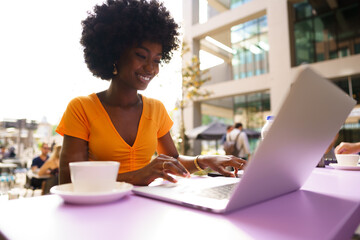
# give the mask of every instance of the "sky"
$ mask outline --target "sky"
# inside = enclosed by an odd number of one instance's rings
[[[78,96],[87,95],[107,89],[109,82],[93,76],[88,70],[84,62],[82,49],[79,42],[81,35],[81,21],[86,18],[87,12],[92,10],[93,6],[104,2],[97,0],[15,0],[1,2],[0,16],[0,121],[12,119],[21,119],[34,120],[39,122],[46,118],[47,122],[54,125],[58,123],[69,101]],[[181,77],[181,61],[179,52],[175,52],[171,62],[161,67],[158,77],[154,78],[146,90],[141,93],[147,96],[161,100],[169,112],[174,109],[176,100],[180,97]],[[169,10],[177,23],[181,25],[182,17],[182,1],[162,0]]]

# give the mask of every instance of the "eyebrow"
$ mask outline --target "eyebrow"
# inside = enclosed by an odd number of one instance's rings
[[[140,46],[137,47],[140,48],[148,52],[149,54],[150,52],[150,50],[145,47],[140,45]],[[162,52],[161,52],[156,55],[158,56],[162,56]]]

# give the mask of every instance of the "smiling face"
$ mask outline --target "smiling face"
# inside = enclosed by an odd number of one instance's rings
[[[141,44],[126,50],[120,60],[116,63],[118,75],[114,76],[113,81],[116,81],[129,88],[139,90],[145,90],[150,82],[159,71],[159,65],[161,60],[162,54],[162,44],[146,41]]]

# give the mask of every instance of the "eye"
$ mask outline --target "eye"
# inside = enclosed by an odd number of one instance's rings
[[[137,56],[143,59],[145,59],[147,58],[143,55],[139,53],[135,53],[136,55]]]
[[[159,59],[153,61],[157,64],[160,64],[161,62],[161,60],[157,60]]]

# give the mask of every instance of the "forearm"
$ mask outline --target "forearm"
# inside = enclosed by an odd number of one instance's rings
[[[157,174],[153,172],[149,172],[149,169],[145,169],[146,167],[133,171],[127,172],[118,174],[117,179],[118,182],[126,182],[134,185],[141,186],[147,186],[157,178],[164,178],[165,180],[164,176],[160,175],[155,175]]]
[[[206,156],[199,155],[198,157],[191,156],[179,155],[178,160],[189,172],[189,173],[193,173],[198,171],[201,170],[197,168],[195,164],[195,159],[196,161],[196,162],[201,169],[205,169],[207,166],[203,161]]]
[[[151,182],[148,183],[144,181],[146,180],[142,178],[142,174],[140,174],[138,170],[134,170],[136,171],[127,172],[118,174],[117,179],[118,182],[126,182],[135,185],[147,185]]]
[[[230,166],[236,169],[242,169],[246,163],[246,161],[241,159],[234,156],[209,155],[200,155],[196,157],[184,156],[179,156],[177,161],[181,162],[184,167],[191,173],[208,168],[209,168],[222,174],[225,176],[230,176],[234,177],[235,175],[231,172],[226,169],[227,166]]]
[[[60,156],[59,169],[59,182],[60,184],[71,183],[70,164],[71,162],[84,161],[88,161],[88,157],[87,153],[84,153],[80,151],[76,153],[64,151],[63,150]]]
[[[60,156],[59,165],[59,183],[61,184],[70,183],[71,181],[70,168],[69,164],[71,162],[84,161],[88,161],[89,159],[88,142],[82,139],[77,138],[66,135],[64,135],[63,145],[62,148]]]
[[[59,183],[62,184],[71,183],[71,179],[70,172],[69,164],[64,162],[60,161],[59,174]]]
[[[48,166],[49,165],[45,163],[40,169],[38,172],[38,175],[41,176],[47,175]]]

